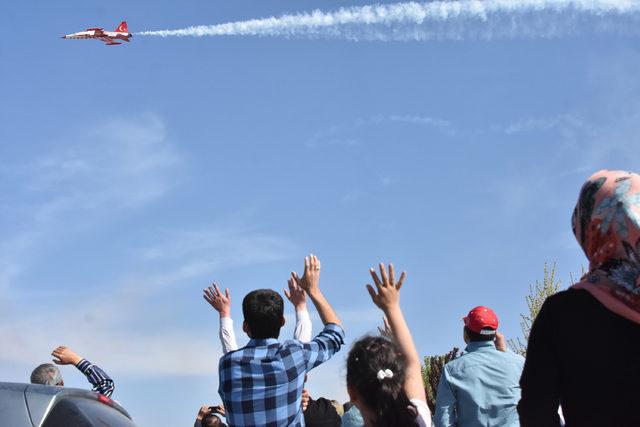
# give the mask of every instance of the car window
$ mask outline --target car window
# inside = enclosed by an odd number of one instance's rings
[[[86,399],[63,399],[56,404],[44,422],[43,427],[135,427],[134,423],[120,412],[113,408],[96,400]]]

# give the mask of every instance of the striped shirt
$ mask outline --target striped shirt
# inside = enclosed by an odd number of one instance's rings
[[[290,340],[280,343],[276,338],[262,339],[251,339],[246,347],[228,353],[219,360],[219,393],[225,406],[227,423],[231,426],[304,426],[304,419],[301,404],[301,397],[305,374],[329,359],[344,345],[344,332],[340,326],[330,323],[325,325],[323,331],[307,344],[296,340]]]
[[[89,382],[93,385],[93,390],[110,398],[114,390],[114,382],[101,368],[96,365],[91,364],[88,360],[82,359],[76,366],[87,378]]]

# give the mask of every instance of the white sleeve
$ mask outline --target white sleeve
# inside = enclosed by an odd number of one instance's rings
[[[302,342],[310,342],[312,338],[312,324],[308,310],[301,310],[296,312],[296,323],[294,331],[294,338]]]
[[[410,399],[410,402],[414,404],[417,410],[418,414],[416,418],[416,422],[419,427],[432,427],[432,421],[431,412],[426,402],[416,399]]]
[[[223,353],[225,354],[231,351],[237,350],[238,348],[233,327],[233,320],[229,317],[221,317],[220,320],[220,329],[219,334],[222,345]]]

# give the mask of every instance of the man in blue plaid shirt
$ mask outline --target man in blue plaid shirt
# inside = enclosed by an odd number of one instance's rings
[[[280,330],[285,323],[283,298],[276,292],[268,289],[253,290],[243,300],[244,323],[243,329],[251,339],[245,347],[228,353],[219,360],[219,393],[224,403],[227,421],[230,426],[304,426],[304,419],[301,405],[302,391],[306,373],[331,358],[344,345],[344,333],[337,316],[319,289],[320,262],[314,254],[305,258],[305,270],[302,279],[292,272],[289,285],[302,288],[312,300],[324,325],[323,331],[307,344],[296,340],[278,341]]]

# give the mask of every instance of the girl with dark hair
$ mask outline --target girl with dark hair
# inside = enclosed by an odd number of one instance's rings
[[[379,427],[404,427],[408,426],[431,427],[431,415],[426,402],[426,397],[422,377],[420,360],[399,304],[399,292],[406,275],[404,271],[396,283],[393,265],[390,263],[388,275],[384,264],[380,263],[380,279],[373,269],[369,270],[378,292],[370,285],[366,286],[375,305],[383,311],[388,321],[393,338],[378,336],[367,336],[362,338],[353,345],[347,360],[347,385],[350,398],[361,412],[366,426]]]

